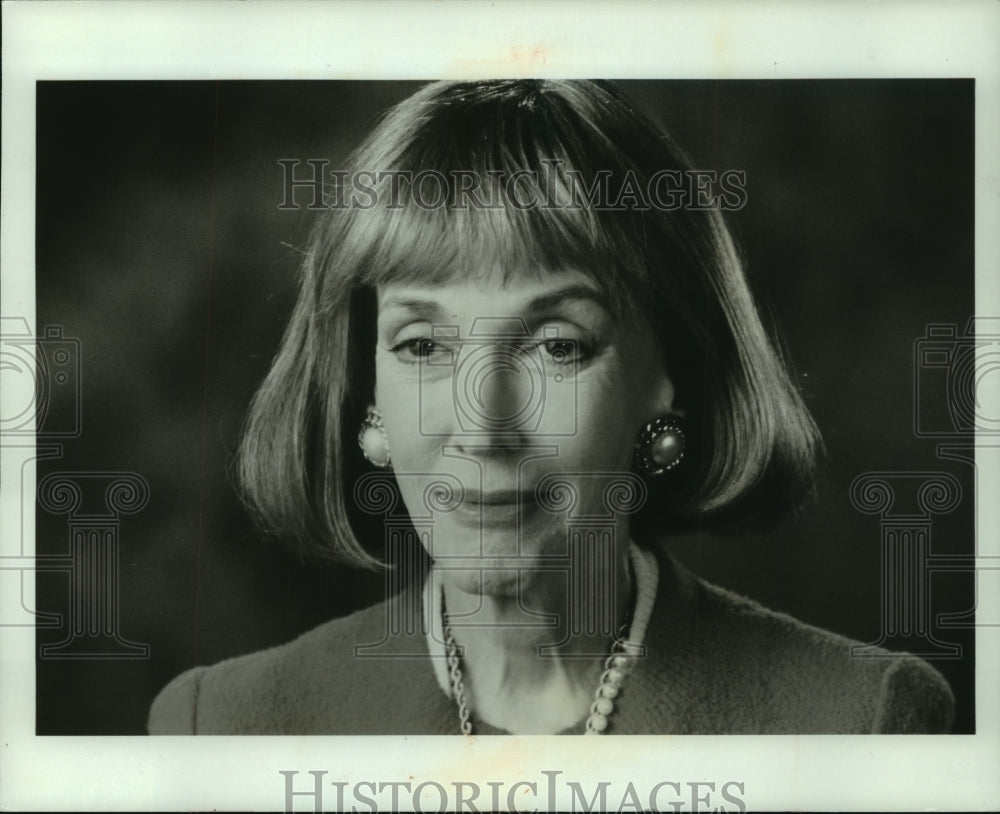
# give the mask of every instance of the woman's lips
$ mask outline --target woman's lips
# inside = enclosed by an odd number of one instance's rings
[[[510,489],[505,490],[481,491],[470,490],[466,492],[466,503],[485,505],[505,505],[509,504],[518,505],[534,502],[533,492]]]
[[[522,517],[524,513],[538,507],[532,491],[510,490],[503,489],[486,491],[467,491],[465,499],[456,512],[460,519],[472,524],[495,525],[515,525]]]

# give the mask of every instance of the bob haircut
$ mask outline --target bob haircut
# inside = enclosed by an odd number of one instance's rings
[[[345,184],[316,222],[303,260],[298,301],[272,367],[252,402],[237,462],[243,497],[263,529],[298,541],[303,552],[312,549],[364,566],[378,566],[381,557],[362,541],[376,529],[351,499],[357,479],[369,469],[356,444],[358,428],[373,397],[377,286],[395,282],[442,283],[466,275],[500,270],[506,278],[573,268],[591,276],[606,295],[614,318],[633,321],[642,314],[659,339],[684,417],[689,451],[682,465],[649,487],[664,492],[633,517],[633,532],[641,542],[687,527],[723,530],[761,528],[797,505],[810,489],[819,434],[757,313],[734,241],[718,208],[647,206],[636,194],[603,201],[599,189],[650,188],[650,182],[691,168],[679,148],[611,84],[588,81],[503,81],[431,83],[390,110],[349,160],[346,171],[363,182],[349,202]],[[495,189],[515,190],[499,203],[484,190],[469,198],[470,181],[489,179]]]

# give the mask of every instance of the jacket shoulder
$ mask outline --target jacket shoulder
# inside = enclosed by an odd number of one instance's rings
[[[194,734],[196,727],[196,717],[200,679],[206,667],[195,667],[174,678],[158,695],[151,706],[147,723],[147,729],[150,734]]]
[[[661,583],[654,620],[647,633],[650,657],[640,705],[652,710],[654,723],[636,723],[637,732],[656,726],[659,731],[698,734],[856,734],[904,732],[937,733],[951,731],[955,701],[946,680],[928,664],[914,656],[865,646],[863,658],[855,648],[859,642],[803,622],[701,579],[666,553],[661,560]]]
[[[161,691],[151,706],[147,727],[150,734],[274,734],[364,731],[364,726],[371,723],[371,691],[373,684],[404,680],[398,659],[355,659],[355,645],[373,644],[386,636],[386,607],[384,602],[321,625],[283,645],[226,660],[209,667],[196,667],[178,676]],[[412,682],[413,664],[410,660],[406,676]]]
[[[862,657],[853,649],[860,643],[850,638],[807,624],[786,614],[770,610],[755,601],[702,581],[700,587],[702,608],[717,621],[723,635],[741,641],[742,660],[769,701],[764,703],[775,727],[784,728],[795,722],[799,732],[900,733],[940,733],[950,731],[954,713],[954,697],[948,684],[940,673],[920,658],[911,654],[866,646]]]
[[[955,700],[950,686],[940,673],[924,661],[913,656],[894,659],[882,675],[881,693],[872,731],[881,734],[896,734],[921,733],[933,734],[950,732],[953,723]]]

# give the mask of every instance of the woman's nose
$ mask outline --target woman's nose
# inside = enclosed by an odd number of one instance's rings
[[[488,349],[475,360],[465,376],[460,376],[457,381],[459,409],[465,414],[466,431],[479,431],[492,436],[519,436],[531,431],[539,418],[542,380],[532,371],[530,362],[518,348],[505,345],[496,345]]]

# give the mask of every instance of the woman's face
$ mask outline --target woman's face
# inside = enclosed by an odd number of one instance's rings
[[[424,544],[440,569],[463,590],[508,595],[537,572],[544,559],[567,556],[567,520],[587,515],[615,525],[617,542],[627,538],[627,518],[609,513],[604,493],[617,475],[630,470],[636,436],[645,423],[672,410],[674,390],[650,328],[639,317],[627,323],[613,318],[597,285],[577,270],[533,276],[515,276],[506,283],[496,274],[439,285],[394,284],[378,289],[378,335],[376,351],[376,406],[382,414],[398,485],[412,519],[433,529]],[[567,491],[545,492],[558,479],[579,497],[571,510],[558,501]],[[432,484],[443,482],[455,490],[451,506],[431,497]]]

